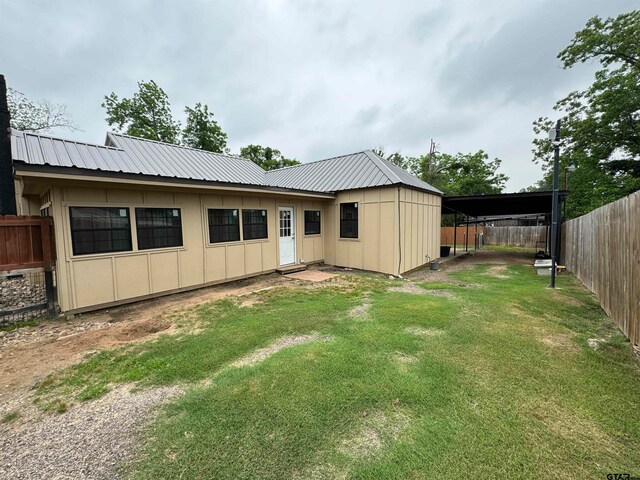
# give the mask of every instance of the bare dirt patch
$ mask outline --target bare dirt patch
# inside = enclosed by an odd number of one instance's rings
[[[266,347],[256,350],[247,356],[237,360],[230,365],[232,367],[252,366],[263,361],[273,355],[286,348],[301,344],[317,341],[328,341],[333,339],[329,336],[322,336],[318,334],[309,334],[307,335],[296,335],[283,337]]]
[[[572,351],[577,350],[577,345],[572,339],[574,335],[559,333],[549,335],[541,338],[542,343],[552,348],[557,349]]]
[[[391,357],[391,359],[397,366],[401,371],[406,372],[410,365],[414,364],[418,361],[417,357],[400,352],[395,352]]]
[[[598,337],[594,338],[590,338],[586,341],[588,346],[595,350],[599,349],[600,346],[606,343],[607,343],[608,339],[606,338],[601,337]]]
[[[496,265],[489,268],[486,273],[488,275],[495,277],[495,278],[506,279],[511,278],[509,277],[511,276],[501,273],[506,271],[508,266],[504,265]]]
[[[129,343],[150,340],[162,334],[171,334],[184,331],[184,327],[178,328],[175,323],[191,314],[188,309],[227,297],[248,295],[290,283],[280,275],[274,274],[261,277],[159,298],[77,316],[71,319],[62,318],[43,321],[34,326],[26,326],[10,332],[0,332],[0,361],[2,365],[0,372],[0,408],[14,398],[19,398],[37,382],[53,371],[78,362],[89,352],[122,346]]]
[[[24,422],[18,421],[5,425],[0,424],[0,437],[4,438],[0,446],[0,477],[6,479],[49,478],[61,479],[74,478],[118,478],[118,468],[132,458],[136,451],[140,430],[146,423],[152,420],[154,407],[181,393],[179,387],[165,387],[132,392],[130,386],[120,386],[99,399],[81,404],[72,410],[60,415],[45,415],[34,421]]]
[[[479,264],[496,264],[503,265],[512,264],[533,265],[533,254],[518,252],[479,250],[468,256],[453,258],[444,258],[441,270],[435,271],[430,270],[426,267],[411,273],[406,276],[413,281],[428,282],[446,282],[457,283],[449,277],[449,273],[470,269]]]
[[[426,328],[415,326],[409,327],[404,330],[408,333],[425,337],[430,337],[437,336],[441,335],[445,333],[445,331],[440,329],[434,328]]]
[[[343,454],[354,459],[362,459],[371,457],[377,453],[387,444],[397,440],[400,435],[410,424],[410,417],[405,413],[401,411],[396,411],[389,413],[378,411],[371,414],[363,413],[364,419],[359,429],[351,436],[342,440],[338,447],[338,451]]]
[[[349,313],[350,317],[359,320],[367,320],[369,311],[371,307],[371,304],[368,298],[364,298],[361,304],[351,309]]]
[[[405,293],[417,295],[430,295],[435,296],[448,297],[452,296],[451,292],[445,290],[441,290],[437,289],[431,290],[425,289],[411,282],[405,281],[399,286],[389,288],[388,291],[393,292]]]

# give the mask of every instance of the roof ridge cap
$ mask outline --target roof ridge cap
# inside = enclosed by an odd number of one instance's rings
[[[387,164],[386,166],[387,161],[379,156],[369,149],[364,152],[374,163],[378,168],[381,172],[384,175],[394,184],[403,183],[401,179],[391,169]],[[387,174],[384,170],[387,170]]]
[[[51,135],[46,135],[39,133],[27,131],[20,130],[12,128],[10,133],[13,135],[22,136],[24,139],[27,136],[33,136],[39,138],[46,138],[48,139],[77,144],[93,147],[103,148],[121,151],[124,151],[124,149],[117,147],[104,145],[95,143],[91,143],[82,141],[59,137]]]
[[[308,165],[320,163],[325,161],[334,160],[340,158],[365,153],[366,155],[366,150],[362,150],[364,151],[360,151],[347,154],[339,155],[331,157],[318,160],[315,160],[307,162],[303,162],[297,165],[293,165],[287,166],[272,170],[265,172],[268,173],[275,172],[287,169],[305,166]]]
[[[236,154],[230,153],[222,153],[207,151],[209,150],[199,149],[183,145],[166,142],[135,136],[117,132],[107,132],[107,136],[108,135],[120,136],[137,140],[146,142],[155,143],[171,147],[184,149],[202,153],[221,156],[231,158],[242,160],[253,164],[259,167],[256,163],[251,160]]]

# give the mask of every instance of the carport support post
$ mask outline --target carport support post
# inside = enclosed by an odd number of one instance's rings
[[[468,252],[469,240],[468,241],[469,231],[469,218],[467,214],[466,219],[466,226],[465,245],[465,251]]]
[[[553,137],[554,151],[553,191],[552,204],[552,229],[551,252],[552,259],[551,282],[550,287],[555,289],[557,262],[559,225],[558,227],[559,213],[559,204],[558,200],[559,194],[559,158],[560,136],[560,131],[561,121],[558,119],[555,128],[555,136]]]
[[[454,247],[453,245],[454,251],[454,256],[455,258],[457,247],[457,213],[454,213],[454,235],[453,239]]]

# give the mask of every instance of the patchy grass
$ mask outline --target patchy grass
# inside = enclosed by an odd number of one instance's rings
[[[520,247],[516,246],[494,245],[483,245],[481,249],[485,250],[503,252],[514,252],[527,253],[533,256],[536,252],[535,247]]]
[[[264,294],[253,308],[244,308],[227,299],[196,310],[197,330],[117,350],[99,353],[41,383],[36,392],[43,398],[74,399],[92,398],[111,384],[135,381],[141,385],[186,384],[188,393],[164,406],[157,421],[148,430],[144,450],[128,473],[131,478],[421,478],[469,476],[483,478],[602,477],[611,472],[640,472],[639,361],[620,332],[613,327],[593,298],[572,276],[560,276],[556,292],[546,288],[549,279],[537,276],[531,267],[511,264],[498,271],[490,265],[451,273],[452,283],[423,284],[421,288],[450,292],[451,296],[419,295],[406,291],[390,291],[401,282],[366,276],[348,288],[327,288],[310,291],[277,289]],[[285,338],[332,340],[295,342],[262,356]],[[356,319],[352,312],[365,298],[367,322]],[[242,358],[259,358],[246,366],[229,367]],[[595,350],[586,341],[594,338],[604,339]]]
[[[18,419],[21,415],[19,411],[13,411],[9,412],[2,416],[1,423],[5,424],[10,423]]]
[[[12,323],[0,326],[0,332],[11,332],[23,327],[37,326],[40,323],[41,319],[40,317],[32,319],[23,321],[19,321]]]

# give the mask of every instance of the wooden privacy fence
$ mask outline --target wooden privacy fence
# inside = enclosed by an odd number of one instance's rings
[[[52,219],[49,217],[4,215],[0,217],[0,283],[3,283],[3,293],[0,299],[0,325],[12,323],[37,316],[45,312],[52,316],[56,310],[54,278],[55,247],[52,232]]]
[[[500,226],[496,227],[485,227],[484,243],[488,245],[500,245],[524,247],[534,247],[539,246],[543,249],[547,234],[547,227],[543,226]]]
[[[441,227],[441,245],[448,245],[452,246],[454,241],[454,227]],[[465,243],[467,230],[466,225],[457,227],[456,240],[457,245],[464,245]],[[473,225],[469,225],[468,233],[469,235],[469,245],[474,245],[475,243],[476,227]],[[478,226],[477,231],[478,235],[484,231],[484,227]]]
[[[0,272],[8,272],[16,270],[35,268],[52,268],[54,251],[52,240],[51,229],[52,223],[50,217],[4,215],[0,217]]]
[[[572,220],[563,225],[564,258],[563,262],[598,299],[603,308],[613,321],[634,344],[640,344],[640,191],[595,210],[581,217]]]

